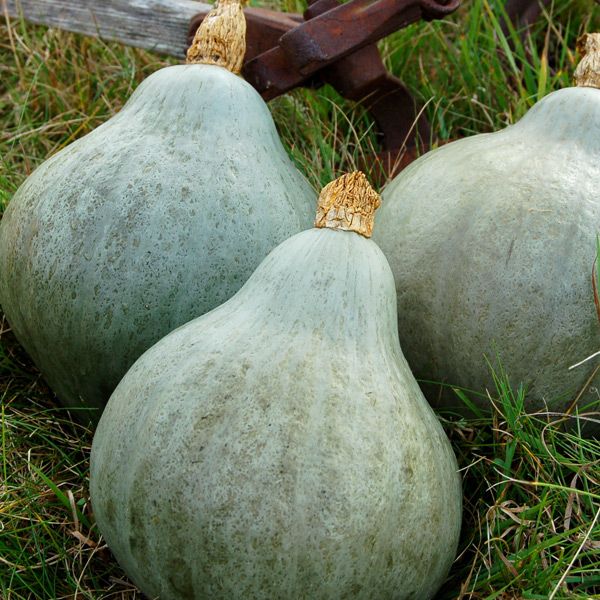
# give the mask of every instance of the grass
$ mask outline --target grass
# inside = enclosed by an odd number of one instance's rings
[[[495,389],[489,391],[494,413],[467,420],[446,414],[441,417],[455,449],[464,478],[464,524],[458,557],[439,598],[600,598],[600,442],[582,437],[576,427],[564,428],[559,416],[526,413],[523,407],[524,391],[498,372]],[[0,597],[4,600],[141,598],[112,557],[95,526],[88,495],[88,461],[92,432],[71,420],[68,412],[59,407],[41,377],[14,339],[5,321],[0,330],[0,394],[1,474],[0,485]],[[511,31],[504,35],[500,26],[502,7],[498,0],[471,0],[456,14],[444,21],[416,24],[387,38],[380,44],[386,63],[422,101],[433,129],[432,145],[475,133],[493,131],[517,120],[537,99],[569,83],[577,58],[573,50],[578,33],[600,28],[600,15],[592,0],[556,0],[526,37]],[[142,79],[170,61],[142,51],[13,21],[0,27],[0,205],[4,207],[27,175],[47,157],[99,125],[117,111]],[[270,104],[286,147],[316,188],[343,171],[368,164],[378,145],[378,135],[368,115],[327,87],[317,91],[299,90]],[[289,0],[286,9],[300,8]]]

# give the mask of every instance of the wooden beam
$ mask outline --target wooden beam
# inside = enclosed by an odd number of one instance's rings
[[[27,21],[109,40],[115,40],[127,45],[134,46],[173,56],[183,57],[188,44],[187,39],[191,19],[195,15],[208,12],[212,6],[193,0],[0,0],[0,11],[12,18],[23,18]]]

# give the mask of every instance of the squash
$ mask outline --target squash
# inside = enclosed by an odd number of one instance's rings
[[[315,193],[285,153],[266,104],[249,84],[224,66],[239,71],[244,46],[245,22],[239,2],[222,0],[218,8],[206,18],[188,55],[199,63],[161,68],[141,84],[118,115],[44,162],[22,185],[8,207],[0,227],[0,301],[13,330],[61,401],[69,407],[101,409],[126,371],[146,349],[176,327],[230,299],[275,245],[311,225]]]
[[[596,251],[596,237],[600,220],[600,103],[598,54],[586,55],[579,68],[579,85],[553,92],[535,104],[520,121],[502,131],[465,138],[427,153],[394,179],[384,191],[381,224],[374,236],[389,260],[397,283],[400,342],[416,377],[482,392],[487,389],[494,393],[493,369],[498,377],[505,373],[512,386],[525,385],[527,410],[564,411],[586,384],[598,364],[592,361],[573,369],[568,368],[597,351],[600,345],[600,333],[591,280]],[[468,413],[448,387],[441,395],[438,387],[428,384],[423,387],[430,402]],[[482,409],[490,409],[486,395],[472,395],[473,402]],[[587,36],[588,49],[598,42],[599,37]]]
[[[359,172],[336,180],[323,189],[315,228],[297,234],[273,250],[238,293],[224,305],[174,331],[148,350],[133,366],[112,395],[95,434],[91,456],[91,499],[99,528],[120,564],[147,596],[170,600],[259,598],[296,599],[375,599],[430,598],[443,582],[455,554],[461,522],[461,487],[455,459],[447,438],[409,370],[398,343],[394,281],[388,263],[370,236],[374,209],[380,200]]]

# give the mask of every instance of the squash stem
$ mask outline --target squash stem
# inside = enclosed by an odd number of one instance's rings
[[[319,197],[315,223],[315,227],[320,228],[340,229],[357,232],[365,237],[371,237],[375,210],[381,205],[381,199],[378,193],[372,188],[364,174],[358,170],[344,175],[326,185],[322,190]]]
[[[583,56],[575,71],[574,78],[576,86],[581,87],[591,87],[600,88],[600,33],[594,33],[590,34],[585,34],[577,41],[577,50]]]
[[[187,52],[187,64],[209,64],[223,67],[236,74],[240,73],[246,49],[246,21],[240,0],[219,0],[214,8],[206,15],[196,33],[193,41]]]

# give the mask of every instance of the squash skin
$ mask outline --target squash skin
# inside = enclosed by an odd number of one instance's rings
[[[15,333],[61,401],[68,406],[101,409],[123,375],[142,352],[174,328],[226,301],[237,291],[271,249],[286,238],[311,226],[316,194],[285,154],[266,104],[249,84],[225,69],[207,64],[166,67],[144,80],[118,115],[43,163],[21,187],[6,210],[0,229],[0,302]]]
[[[600,213],[598,190],[600,186],[600,91],[592,88],[568,88],[550,94],[535,105],[519,122],[497,133],[478,135],[451,143],[421,157],[386,188],[374,237],[390,262],[397,283],[400,341],[416,378],[443,382],[477,391],[495,390],[485,357],[498,369],[497,357],[513,385],[526,384],[526,409],[564,411],[597,366],[594,361],[568,371],[569,367],[600,349],[599,323],[595,311],[591,278]],[[425,384],[425,394],[434,405],[450,406],[463,413],[468,412],[453,394]],[[471,395],[472,402],[489,411],[488,399]]]
[[[442,584],[455,555],[461,523],[461,486],[454,455],[442,428],[426,402],[403,357],[397,338],[394,282],[387,261],[375,243],[352,233],[314,228],[290,238],[269,255],[237,295],[221,307],[179,328],[151,348],[137,361],[114,392],[98,426],[92,447],[90,489],[98,526],[121,565],[147,596],[170,600],[258,598],[271,599],[374,599],[430,598]]]

